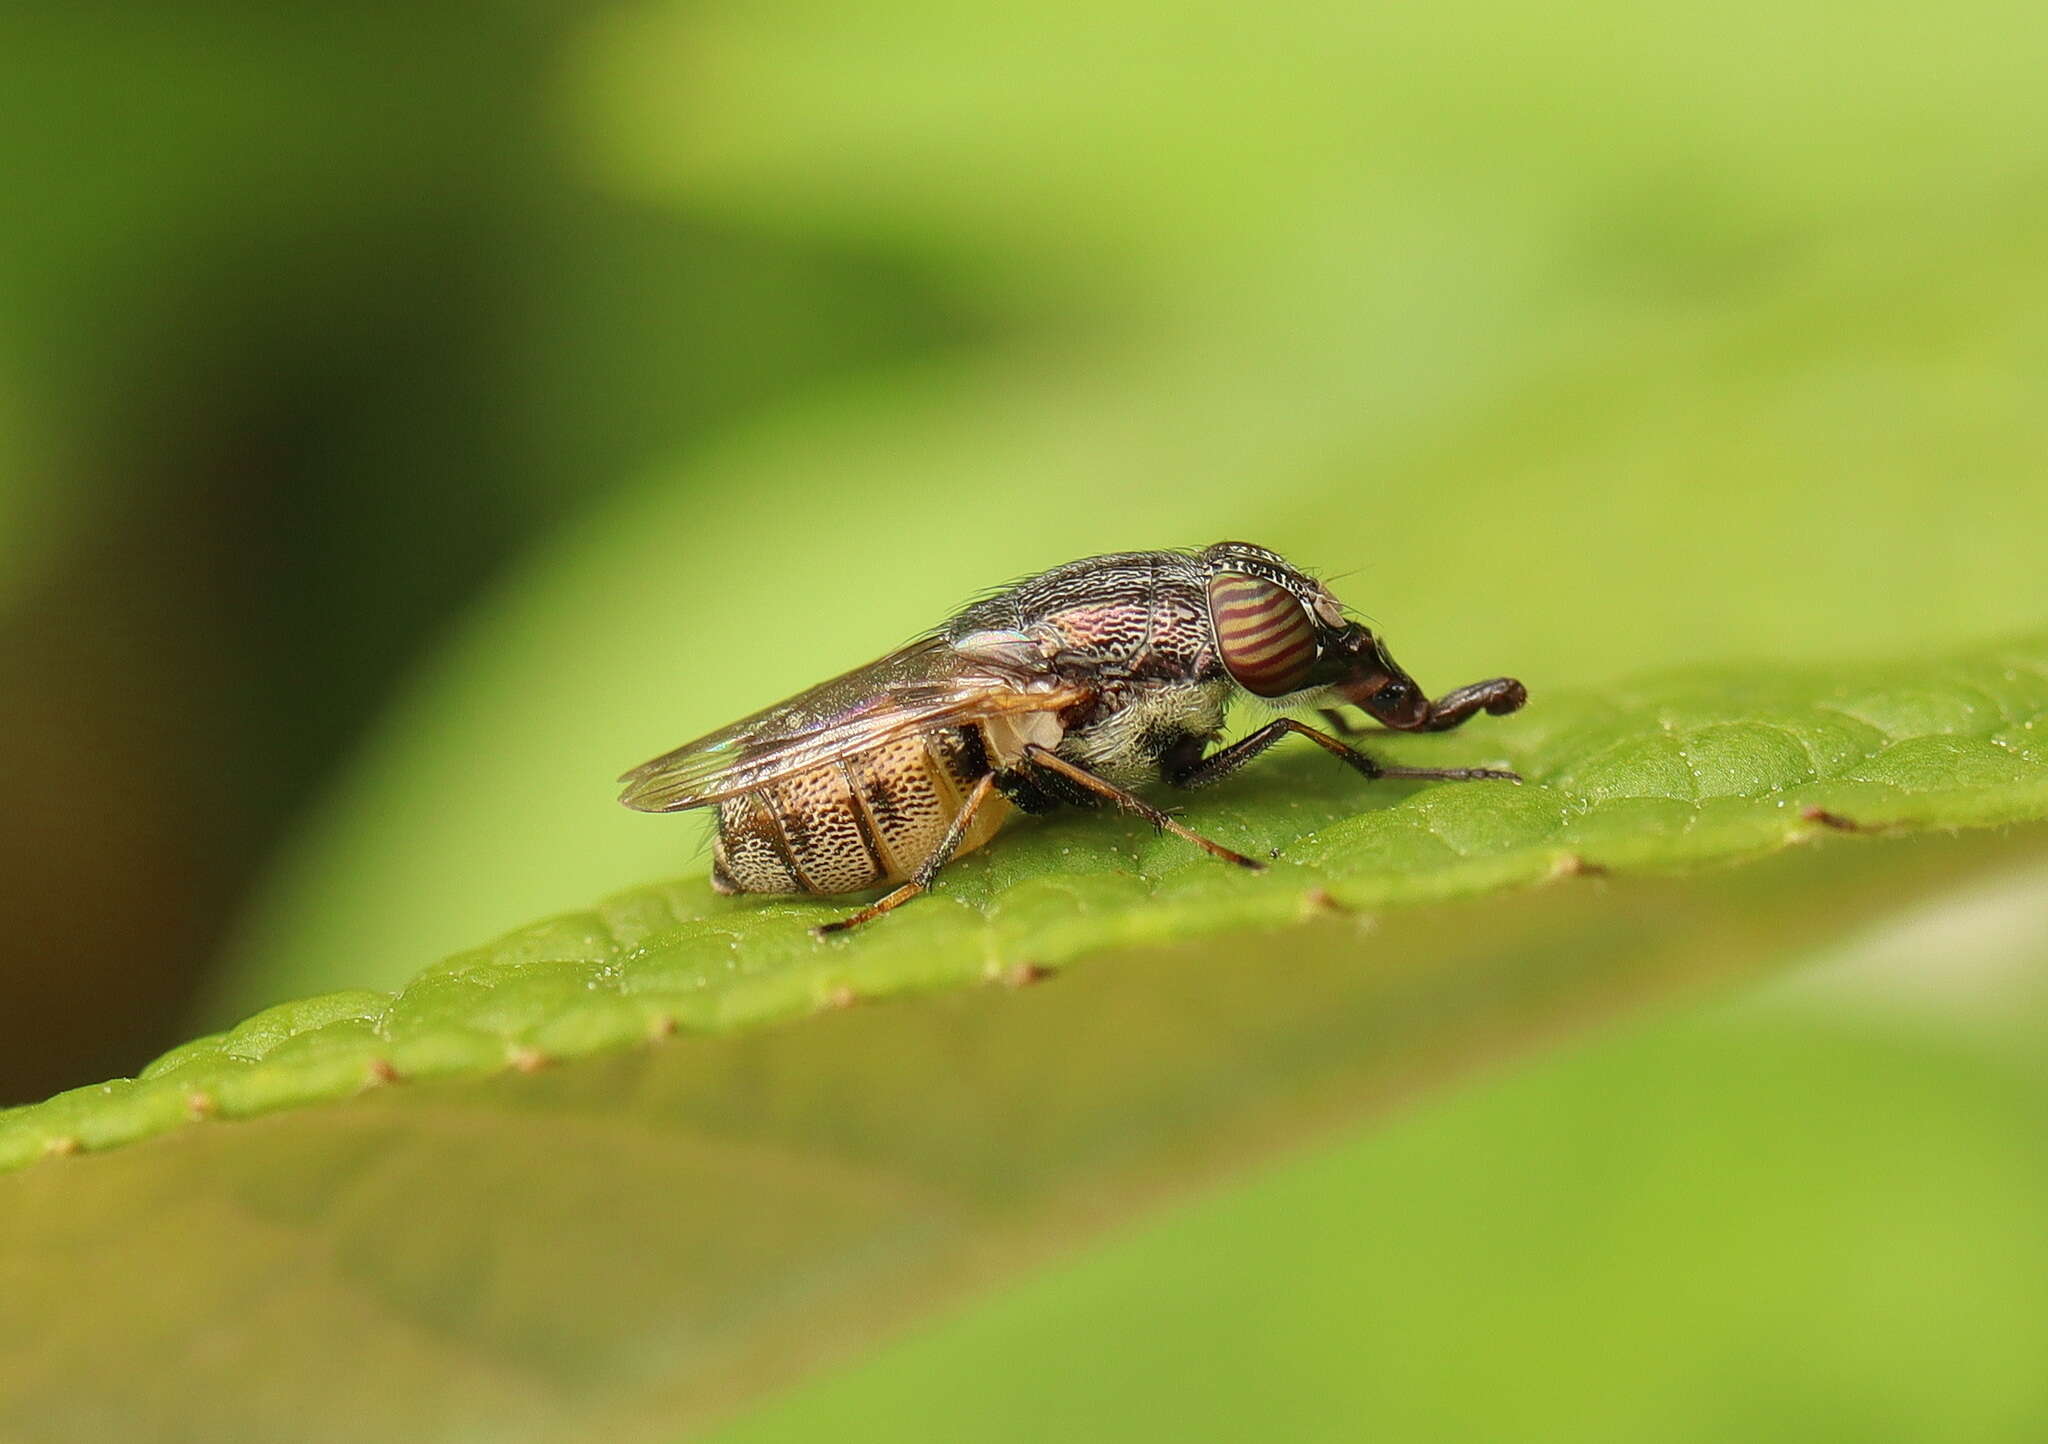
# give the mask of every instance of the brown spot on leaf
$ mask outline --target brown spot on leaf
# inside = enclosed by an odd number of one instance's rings
[[[1001,980],[1007,987],[1018,988],[1032,986],[1057,976],[1057,969],[1041,964],[1032,962],[1023,962],[1011,966],[1001,973]]]
[[[1342,903],[1325,887],[1317,886],[1309,889],[1302,895],[1302,907],[1304,914],[1348,914],[1354,910]]]

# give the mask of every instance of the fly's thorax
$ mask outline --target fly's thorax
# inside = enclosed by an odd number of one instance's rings
[[[1227,677],[1187,683],[1136,682],[1106,691],[1088,722],[1068,733],[1058,749],[1064,757],[1122,786],[1133,787],[1160,780],[1160,758],[1188,737],[1214,738],[1222,731],[1233,688]]]
[[[1043,712],[1008,714],[979,723],[979,732],[990,769],[1002,770],[1016,765],[1023,757],[1028,746],[1034,744],[1054,751],[1059,747],[1065,731],[1054,714]]]
[[[1109,602],[1062,612],[1041,623],[1059,641],[1059,652],[1054,664],[1063,674],[1096,673],[1176,684],[1194,682],[1212,667],[1213,650],[1206,614],[1196,596],[1163,589],[1150,597]]]
[[[1023,640],[1038,666],[1066,678],[1146,678],[1174,683],[1205,680],[1218,670],[1201,569],[1193,557],[1175,551],[1115,554],[1070,564],[1029,579],[964,611],[950,625],[951,636],[966,642],[975,635],[1007,634]]]

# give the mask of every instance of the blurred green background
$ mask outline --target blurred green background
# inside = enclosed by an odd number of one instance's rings
[[[1431,687],[1512,670],[1544,690],[1698,661],[1924,654],[2047,621],[2048,14],[2018,3],[1636,7],[1059,4],[1006,13],[889,0],[871,5],[14,6],[0,16],[0,748],[11,784],[0,848],[0,1103],[133,1069],[194,1028],[308,990],[399,981],[441,953],[614,888],[696,867],[697,825],[617,810],[608,781],[620,768],[893,644],[990,582],[1096,550],[1246,537],[1325,571]],[[2048,1207],[2048,1089],[2024,1045],[2044,933],[1996,907],[1915,954],[1938,973],[1966,950],[2003,962],[1961,973],[2000,1029],[1868,974],[1790,1002],[1734,1004],[1517,1075],[1168,1221],[760,1417],[741,1436],[1046,1437],[2038,1438],[2048,1427],[2041,1216]]]

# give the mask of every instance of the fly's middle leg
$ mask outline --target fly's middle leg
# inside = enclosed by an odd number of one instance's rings
[[[1061,757],[1049,748],[1034,743],[1025,748],[1024,757],[1027,765],[1049,772],[1082,789],[1110,801],[1142,817],[1156,827],[1183,838],[1220,859],[1254,871],[1263,869],[1265,864],[1236,852],[1188,828],[1170,815],[1128,791]]]

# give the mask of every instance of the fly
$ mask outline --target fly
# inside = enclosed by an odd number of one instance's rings
[[[975,603],[912,644],[635,768],[622,777],[624,805],[651,813],[717,807],[711,885],[722,892],[835,895],[894,885],[883,897],[815,931],[832,934],[872,920],[927,890],[948,861],[989,841],[1010,812],[1115,803],[1228,863],[1256,871],[1263,865],[1193,831],[1131,790],[1152,783],[1195,789],[1228,776],[1292,731],[1331,752],[1368,779],[1521,780],[1505,769],[1386,767],[1331,733],[1283,715],[1228,745],[1219,745],[1229,703],[1244,694],[1277,710],[1317,709],[1337,734],[1357,735],[1340,710],[1349,705],[1394,731],[1447,731],[1481,711],[1504,716],[1526,703],[1521,682],[1497,677],[1430,699],[1326,587],[1270,551],[1228,541],[1197,551],[1126,552],[1079,560],[1029,578]]]

